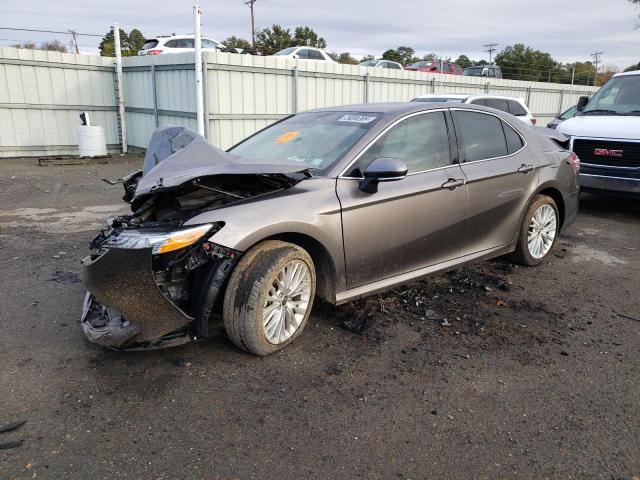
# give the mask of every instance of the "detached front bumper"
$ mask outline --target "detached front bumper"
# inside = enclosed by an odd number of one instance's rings
[[[97,258],[85,257],[82,261],[82,279],[88,290],[84,304],[82,319],[83,330],[89,340],[106,348],[133,349],[160,348],[184,343],[190,340],[188,325],[195,320],[184,312],[162,293],[154,279],[152,268],[152,248],[131,249],[111,248]]]

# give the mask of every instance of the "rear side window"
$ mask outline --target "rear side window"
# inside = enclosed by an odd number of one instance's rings
[[[508,153],[512,154],[516,152],[521,149],[524,145],[523,139],[511,126],[504,122],[501,121],[507,145]]]
[[[507,100],[509,111],[512,115],[517,116],[526,116],[527,114],[526,110],[525,110],[521,104],[517,102],[512,100]]]
[[[462,111],[458,110],[453,112],[456,124],[456,133],[461,141],[466,160],[468,162],[504,156],[509,153],[501,121],[496,117],[492,115],[469,111]]]
[[[152,40],[146,40],[142,48],[142,50],[146,50],[154,48],[158,45],[158,40],[154,39],[150,39]]]
[[[503,111],[508,113],[509,111],[507,101],[503,99],[487,98],[486,101],[487,106],[493,108]]]
[[[309,59],[318,60],[325,60],[325,59],[321,52],[314,50],[308,50],[308,57]]]
[[[394,69],[400,69],[403,68],[399,65],[395,63],[389,62],[387,62],[387,68]]]
[[[357,167],[361,173],[374,159],[382,157],[391,157],[400,159],[407,164],[409,173],[414,173],[450,165],[450,152],[447,126],[444,112],[433,112],[413,116],[399,123],[380,138],[358,159]]]
[[[469,103],[475,105],[487,106],[486,100],[484,99],[476,99]]]

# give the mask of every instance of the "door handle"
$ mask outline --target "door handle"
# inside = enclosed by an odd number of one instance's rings
[[[520,173],[527,173],[534,170],[535,168],[535,166],[534,165],[530,165],[522,164],[518,169],[517,171]]]
[[[449,178],[447,182],[443,183],[441,187],[443,188],[447,188],[451,190],[453,190],[458,187],[465,185],[465,180],[463,179],[457,179]]]

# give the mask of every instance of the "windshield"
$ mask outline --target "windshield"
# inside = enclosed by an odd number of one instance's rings
[[[274,54],[274,55],[279,56],[283,56],[288,55],[295,51],[298,47],[289,47]]]
[[[378,63],[380,61],[376,60],[368,60],[370,61],[366,61],[359,64],[361,66],[371,66],[375,67]]]
[[[462,103],[465,99],[461,98],[441,97],[418,97],[414,99],[413,98],[412,102],[453,102]]]
[[[329,111],[331,112],[313,112],[297,114],[273,125],[247,139],[229,151],[244,158],[267,164],[284,164],[299,163],[304,167],[325,171],[341,158],[376,122],[383,115],[379,113],[341,112]]]
[[[608,81],[594,96],[588,103],[582,113],[583,115],[600,113],[624,115],[640,115],[640,75],[630,75],[626,76],[615,77]]]

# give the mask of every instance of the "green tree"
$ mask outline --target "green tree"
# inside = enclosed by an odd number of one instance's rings
[[[145,38],[141,31],[137,29],[132,29],[128,36],[129,42],[129,46],[130,44],[128,55],[137,55],[139,51],[143,48],[145,42]]]
[[[38,46],[33,42],[25,42],[17,44],[12,45],[13,47],[21,49],[37,50],[54,51],[63,53],[67,53],[68,51],[67,47],[58,40],[49,41],[43,42]]]
[[[295,45],[302,46],[309,46],[324,49],[326,48],[327,44],[324,38],[318,36],[316,32],[311,28],[306,26],[304,27],[297,27],[294,32],[294,36],[293,40],[295,43]]]
[[[420,60],[414,56],[415,51],[412,47],[401,46],[396,49],[390,49],[384,52],[382,56],[383,59],[393,61],[406,65]]]
[[[400,54],[399,54],[397,50],[393,49],[390,49],[382,53],[382,59],[389,60],[397,62],[401,62],[402,59]]]
[[[337,55],[334,54],[337,62],[343,64],[347,64],[356,65],[359,63],[358,60],[351,56],[349,52],[344,52]]]
[[[473,65],[473,63],[469,57],[463,54],[456,59],[454,63],[458,65],[460,68],[464,69],[469,67]]]
[[[497,55],[495,61],[502,69],[504,78],[531,81],[561,81],[562,77],[566,76],[566,72],[559,63],[554,60],[549,53],[544,52],[527,47],[523,44],[516,44],[512,46],[508,46]]]
[[[375,60],[375,56],[374,55],[366,54],[368,55],[364,55],[361,61],[362,62],[371,60]]]
[[[225,47],[235,49],[239,48],[243,50],[251,48],[251,43],[245,39],[239,38],[235,36],[231,36],[221,42]]]
[[[100,54],[104,57],[116,57],[116,50],[113,33],[113,27],[102,39],[100,42]],[[120,29],[120,51],[123,57],[130,57],[138,54],[138,50],[132,46],[128,35],[124,30]],[[137,29],[130,30],[134,35],[137,38],[139,33],[142,37],[142,32]],[[137,42],[141,39],[135,38]],[[144,36],[142,43],[144,46]]]
[[[263,55],[272,55],[281,50],[292,46],[293,40],[289,29],[284,29],[281,25],[275,24],[270,28],[265,28],[257,32],[256,37],[256,48],[261,51]]]
[[[640,70],[640,61],[639,63],[631,66],[625,69],[624,68],[624,72],[634,71],[636,70]],[[638,0],[639,1],[640,3],[640,0]]]

